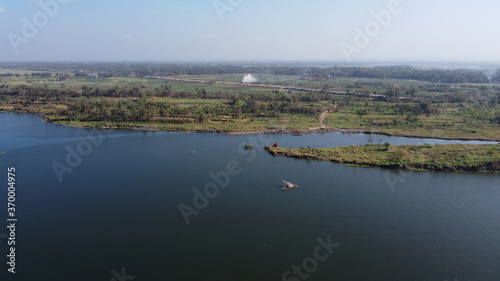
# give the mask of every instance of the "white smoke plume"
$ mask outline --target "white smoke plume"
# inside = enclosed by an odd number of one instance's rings
[[[257,79],[255,78],[250,74],[246,75],[245,75],[242,81],[242,83],[253,83],[257,82]]]

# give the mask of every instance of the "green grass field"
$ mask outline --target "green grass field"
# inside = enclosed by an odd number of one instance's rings
[[[372,102],[368,104],[361,102],[357,102],[347,106],[338,107],[337,112],[327,114],[324,121],[325,125],[335,128],[346,129],[363,129],[391,135],[416,137],[452,139],[500,140],[500,124],[491,121],[500,110],[499,106],[481,111],[481,115],[475,116],[470,116],[462,112],[453,104],[440,104],[441,111],[440,114],[425,114],[419,115],[412,120],[408,120],[409,116],[405,114],[398,114],[388,111],[377,111],[376,104]],[[359,110],[364,110],[368,108],[368,113],[364,115],[357,114]],[[390,106],[390,103],[378,102],[379,104]]]
[[[460,144],[438,145],[414,145],[392,146],[387,144],[385,145],[375,145],[353,146],[330,148],[311,148],[289,149],[274,147],[265,147],[273,155],[349,164],[353,165],[416,170],[449,171],[491,171],[500,172],[500,144],[490,145],[464,145]]]
[[[202,123],[197,123],[193,122],[189,123],[179,124],[166,123],[158,121],[140,122],[98,122],[76,121],[68,121],[57,115],[47,114],[46,116],[56,123],[75,127],[96,128],[114,128],[148,130],[173,131],[204,132],[220,132],[229,133],[244,132],[249,134],[254,133],[260,133],[264,131],[279,131],[276,129],[269,129],[270,126],[283,127],[283,130],[304,130],[319,125],[317,117],[296,115],[294,116],[288,116],[278,119],[272,118],[258,118],[252,119],[246,118],[238,119],[234,119],[229,116],[219,116],[210,122]]]
[[[393,86],[408,87],[422,87],[426,89],[445,87],[469,98],[467,103],[445,103],[433,104],[436,109],[436,113],[411,116],[407,113],[399,112],[397,108],[406,104],[396,101],[387,102],[365,96],[328,94],[328,98],[336,100],[336,110],[326,115],[324,122],[327,127],[338,129],[360,129],[392,135],[433,138],[458,139],[500,140],[500,124],[493,121],[500,110],[500,106],[487,106],[486,103],[493,98],[499,86],[490,84],[479,85],[473,84],[435,84],[412,80],[357,78],[339,78],[322,81],[305,80],[298,76],[276,75],[254,75],[260,83],[284,86],[357,92],[384,93]],[[261,94],[273,99],[278,97],[285,99],[272,106],[276,107],[281,103],[291,103],[290,99],[294,94],[297,105],[305,107],[317,106],[323,110],[334,108],[330,100],[296,101],[298,97],[319,95],[307,92],[292,91],[276,88],[258,87],[254,85],[232,85],[215,83],[215,81],[240,82],[244,75],[206,75],[204,76],[178,76],[182,79],[212,81],[208,83],[125,77],[91,79],[84,77],[71,77],[59,82],[55,77],[50,78],[0,77],[0,84],[12,87],[25,85],[36,88],[61,89],[65,88],[80,92],[85,88],[95,88],[108,89],[113,88],[128,89],[137,88],[141,90],[152,92],[156,89],[167,87],[179,92],[187,91],[195,94],[202,89],[215,93],[229,93],[243,98],[242,104],[252,94]],[[282,126],[288,129],[305,129],[319,126],[319,116],[282,113],[273,118],[260,116],[256,114],[244,114],[237,119],[223,116],[214,116],[213,120],[203,124],[189,123],[177,125],[169,123],[155,115],[149,124],[156,129],[167,130],[201,130],[214,129],[227,132],[266,130],[269,125]],[[157,102],[176,105],[193,111],[187,118],[194,120],[196,114],[213,111],[234,112],[234,108],[228,105],[228,99],[176,98],[152,97]],[[67,98],[62,102],[22,104],[11,96],[6,96],[0,102],[0,111],[17,112],[39,112],[46,113],[56,119],[57,112],[67,108],[66,104],[87,98]],[[415,97],[424,96],[429,98],[456,94],[439,92],[418,91]],[[90,99],[96,101],[105,100],[134,102],[135,98],[114,98],[96,97]],[[0,73],[17,73],[22,75],[36,72],[8,69],[0,69]],[[417,106],[418,101],[406,105]],[[96,126],[90,122],[87,126]],[[137,124],[129,124],[133,128]]]

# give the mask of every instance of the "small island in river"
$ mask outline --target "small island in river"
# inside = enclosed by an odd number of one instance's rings
[[[303,147],[299,149],[281,148],[277,146],[266,146],[266,150],[272,155],[314,160],[326,161],[359,166],[379,167],[383,168],[417,170],[442,171],[481,171],[500,172],[500,144],[482,145],[457,144],[437,145],[411,145],[393,146],[387,143],[386,144],[376,145],[352,146],[329,148],[317,148]]]

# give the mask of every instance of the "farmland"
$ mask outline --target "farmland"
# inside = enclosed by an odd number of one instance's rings
[[[56,69],[49,71],[1,69],[0,76],[0,110],[7,112],[43,113],[47,121],[64,125],[95,128],[147,128],[152,130],[237,132],[254,133],[272,130],[303,131],[320,126],[320,114],[327,112],[324,122],[325,130],[354,130],[402,136],[455,139],[500,140],[500,86],[493,83],[444,83],[407,79],[359,77],[336,77],[318,78],[316,74],[288,75],[254,74],[255,83],[241,84],[243,73],[132,77],[101,74],[91,79],[87,73]]]

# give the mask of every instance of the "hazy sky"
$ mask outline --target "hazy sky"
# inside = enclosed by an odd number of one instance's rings
[[[64,4],[58,4],[58,12],[52,4],[47,14],[36,0],[2,0],[0,4],[0,61],[25,61],[29,60],[46,61],[158,61],[187,60],[191,61],[272,60],[302,61],[307,60],[345,60],[347,56],[354,60],[377,60],[500,61],[500,38],[498,29],[500,25],[500,1],[496,0],[399,0],[352,0],[348,1],[328,0],[219,0],[41,0],[42,3],[69,2]],[[384,22],[375,24],[372,12],[387,10],[391,2],[398,9],[392,9],[391,19],[384,17]],[[364,30],[368,27],[371,35],[359,35],[357,29]],[[365,36],[369,36],[369,41],[360,39]]]

